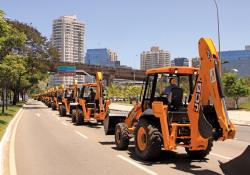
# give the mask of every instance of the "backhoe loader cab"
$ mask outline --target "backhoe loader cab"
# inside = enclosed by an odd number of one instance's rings
[[[220,77],[220,60],[211,39],[202,38],[199,42],[200,65],[199,69],[191,67],[167,67],[151,69],[146,71],[146,81],[143,88],[143,92],[141,102],[137,104],[128,115],[123,122],[116,124],[115,131],[115,141],[118,149],[127,149],[129,144],[129,139],[134,137],[135,141],[135,151],[137,156],[144,160],[149,160],[158,157],[163,147],[166,150],[174,150],[179,146],[184,148],[190,157],[202,158],[209,154],[211,150],[214,141],[234,138],[235,134],[235,128],[228,118]],[[175,78],[175,85],[170,85],[168,82]]]

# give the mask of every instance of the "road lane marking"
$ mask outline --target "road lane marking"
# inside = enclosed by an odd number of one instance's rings
[[[210,155],[214,156],[228,160],[232,160],[234,158],[226,156],[225,156],[218,154],[214,153],[210,153]]]
[[[85,139],[88,139],[88,137],[78,131],[75,130],[75,134],[76,133]]]
[[[13,129],[13,133],[11,137],[10,146],[10,157],[9,161],[10,163],[9,167],[10,169],[10,173],[11,175],[15,175],[17,174],[16,169],[15,153],[15,144],[16,132],[18,124],[20,120],[21,119],[24,112],[24,110],[22,110],[19,115],[18,117],[19,117],[16,122]]]
[[[67,123],[63,122],[62,123],[63,125],[68,126],[69,126]]]
[[[38,113],[35,114],[37,115],[35,116],[40,117],[40,114]]]
[[[117,157],[129,163],[142,170],[148,173],[149,174],[153,175],[157,175],[157,173],[148,169],[134,161],[127,158],[121,155],[117,155]]]

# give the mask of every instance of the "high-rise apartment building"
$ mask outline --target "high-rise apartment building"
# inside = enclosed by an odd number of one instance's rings
[[[81,22],[77,20],[76,16],[63,16],[58,19],[53,20],[52,39],[52,45],[58,50],[60,57],[61,61],[66,62],[71,62],[84,63],[84,37],[85,27],[84,23]]]
[[[80,63],[84,63],[84,43],[85,25],[84,23],[77,20],[76,16],[63,16],[58,19],[53,20],[52,35],[51,41],[52,45],[56,48],[60,56],[60,60],[63,62]],[[72,84],[74,79],[78,79],[79,83],[84,81],[84,77],[82,76],[68,77],[64,76],[64,77],[56,75],[54,75],[50,77],[50,86],[53,86],[58,85],[63,83],[65,86]]]
[[[140,56],[141,60],[141,70],[146,70],[152,68],[156,68],[161,67],[170,66],[170,53],[167,51],[166,50],[162,50],[158,47],[154,46],[155,47],[151,47],[150,51],[146,51],[142,52]]]
[[[118,57],[117,53],[112,51],[112,49],[108,49],[108,50],[110,61],[118,61]]]

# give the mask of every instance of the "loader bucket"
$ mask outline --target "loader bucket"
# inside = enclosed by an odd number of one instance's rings
[[[104,120],[104,130],[106,135],[114,135],[115,131],[115,128],[116,124],[121,123],[125,121],[126,116],[109,115],[108,115]]]

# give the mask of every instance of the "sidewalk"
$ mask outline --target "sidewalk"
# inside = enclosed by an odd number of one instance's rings
[[[228,113],[230,119],[234,124],[241,125],[249,125],[250,127],[250,111],[234,110],[229,110]],[[125,105],[113,103],[111,103],[110,108],[112,110],[120,111],[124,111],[128,112],[134,107],[131,105]]]
[[[235,124],[242,125],[246,125],[250,126],[250,111],[234,110],[229,110],[228,113],[230,120]]]
[[[128,112],[132,110],[133,106],[134,105],[125,105],[113,103],[111,103],[109,107],[111,110],[121,111],[125,111]]]

